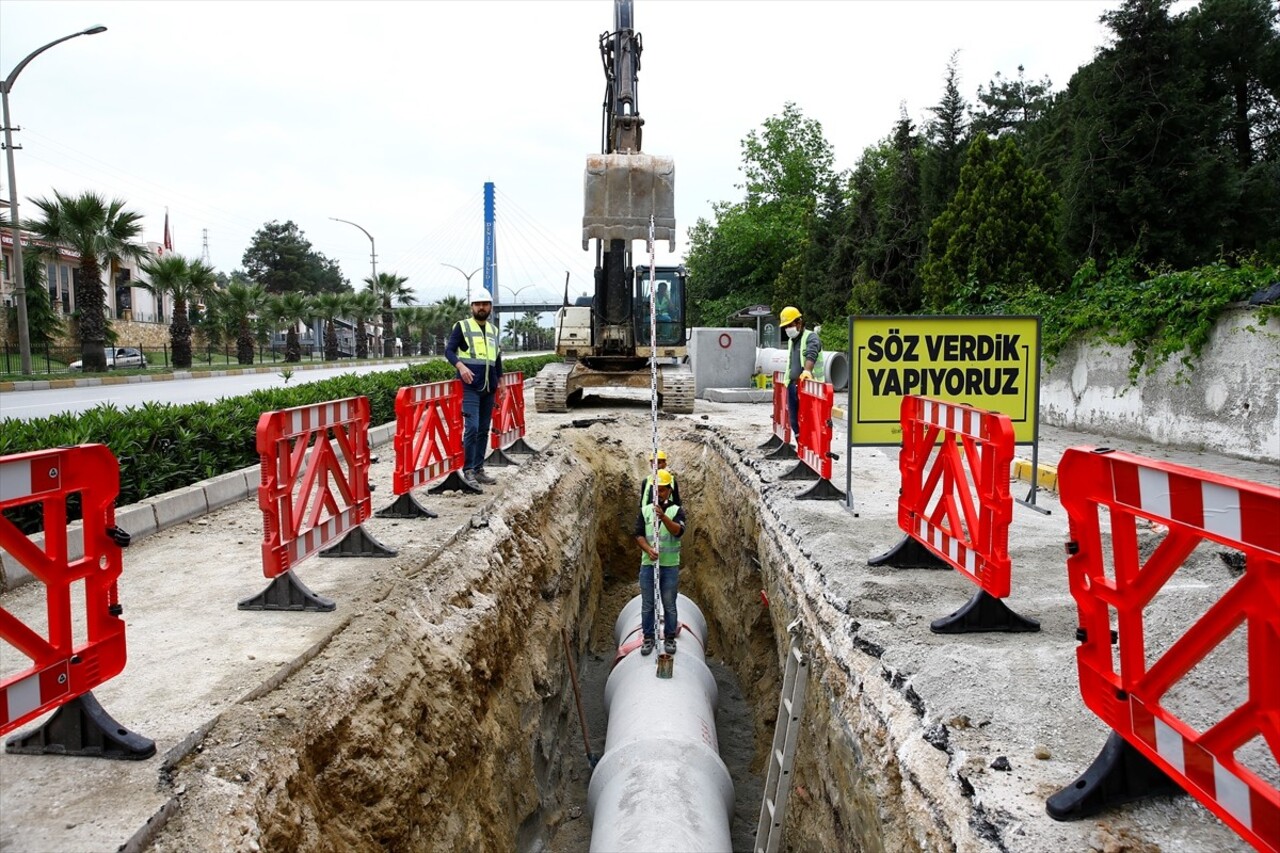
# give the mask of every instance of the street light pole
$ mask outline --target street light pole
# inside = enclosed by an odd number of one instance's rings
[[[374,238],[366,229],[356,223],[347,220],[334,217],[330,217],[331,220],[351,225],[362,231],[369,238],[371,245],[371,284],[372,288],[378,288],[378,282],[376,270],[376,246]],[[391,357],[394,353],[394,346],[395,334],[394,329],[388,330],[383,328],[383,357]],[[389,297],[384,295],[384,308]]]
[[[32,366],[21,242],[21,231],[15,173],[14,145],[12,139],[12,124],[10,119],[9,94],[19,74],[38,55],[62,42],[84,35],[92,35],[107,31],[107,27],[99,25],[62,37],[39,48],[22,59],[6,78],[0,82],[0,100],[2,104],[4,143],[6,154],[9,188],[9,214],[13,244],[14,286],[14,299],[16,304],[21,374],[28,375],[32,374]]]
[[[466,272],[460,268],[451,264],[446,263],[442,263],[442,265],[456,270],[463,275],[466,280],[467,286],[467,301],[469,306],[471,299],[471,290],[470,281],[472,277],[482,269],[479,267],[470,273]]]

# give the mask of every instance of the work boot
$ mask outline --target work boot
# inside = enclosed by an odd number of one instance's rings
[[[665,639],[664,648],[666,654],[672,655],[676,653],[677,649],[676,640],[672,638]]]
[[[476,476],[475,471],[467,469],[462,472],[462,480],[468,487],[478,492],[483,492],[483,490],[480,486]]]
[[[644,656],[648,656],[653,652],[655,645],[654,637],[645,637],[641,649],[641,654]]]
[[[488,485],[493,485],[498,482],[495,478],[485,472],[484,468],[482,467],[474,470],[474,476],[476,481],[481,484]]]

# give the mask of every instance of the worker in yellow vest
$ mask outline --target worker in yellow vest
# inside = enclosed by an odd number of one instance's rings
[[[787,395],[790,424],[794,439],[798,442],[800,428],[799,391],[800,384],[807,379],[823,380],[823,372],[820,357],[821,344],[817,333],[804,329],[804,320],[800,311],[791,305],[783,308],[779,317],[780,323],[787,337],[788,365],[788,375]]]
[[[673,501],[672,490],[673,478],[670,472],[660,469],[657,474],[657,502],[642,506],[637,518],[633,534],[643,553],[639,574],[642,602],[642,656],[651,654],[655,646],[655,564],[657,568],[658,585],[664,613],[663,628],[665,653],[673,655],[676,651],[676,637],[679,626],[676,607],[680,564],[681,540],[687,525],[684,509]]]
[[[497,326],[489,321],[492,310],[492,296],[482,287],[471,300],[471,317],[455,323],[445,347],[445,357],[456,369],[463,386],[462,406],[464,462],[462,479],[473,491],[482,492],[481,485],[493,485],[498,481],[483,470],[496,394],[502,373],[502,365]]]

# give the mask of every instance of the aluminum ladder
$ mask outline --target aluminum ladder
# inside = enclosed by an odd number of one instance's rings
[[[764,792],[757,828],[754,849],[757,853],[775,853],[780,847],[787,805],[792,785],[792,771],[808,679],[809,656],[803,649],[800,622],[798,618],[788,626],[787,631],[791,638],[787,659]]]

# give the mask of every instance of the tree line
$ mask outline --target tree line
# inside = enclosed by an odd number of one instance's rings
[[[340,358],[338,321],[345,318],[354,324],[354,357],[369,358],[369,321],[377,318],[383,330],[383,357],[441,353],[452,325],[470,314],[466,301],[454,296],[420,307],[406,277],[388,271],[363,279],[363,290],[355,291],[337,263],[316,251],[293,221],[266,223],[255,235],[242,257],[243,268],[227,274],[171,251],[154,257],[140,240],[143,218],[118,199],[109,201],[92,192],[68,196],[54,190],[52,198],[30,199],[41,214],[22,225],[38,240],[23,253],[24,280],[30,341],[46,345],[65,331],[46,291],[45,265],[58,245],[69,247],[79,258],[74,277],[74,334],[79,341],[84,372],[106,371],[105,348],[114,338],[101,281],[104,270],[114,283],[123,264],[134,260],[150,280],[132,283],[173,302],[169,333],[173,367],[189,368],[193,360],[193,336],[200,334],[209,346],[235,342],[238,363],[252,364],[258,347],[283,330],[285,362],[298,362],[303,357],[298,329],[314,319],[323,323],[323,352],[327,361]],[[505,343],[525,348],[548,346],[549,331],[539,328],[535,312],[504,323]],[[16,311],[9,311],[9,324],[16,325]]]
[[[1175,15],[1172,0],[1126,0],[1101,17],[1112,39],[1057,92],[1049,79],[997,74],[968,101],[961,93],[958,55],[948,61],[941,97],[919,128],[902,108],[901,117],[880,141],[864,150],[852,168],[838,172],[820,124],[791,102],[742,140],[743,198],[714,204],[712,219],[699,219],[689,232],[690,313],[695,324],[719,325],[730,314],[748,304],[797,305],[823,328],[824,345],[839,349],[849,314],[1032,313],[1044,315],[1048,342],[1060,345],[1066,333],[1118,324],[1130,341],[1150,343],[1175,300],[1150,298],[1163,289],[1197,290],[1197,312],[1243,298],[1277,272],[1280,257],[1280,32],[1273,0],[1208,0]]]

